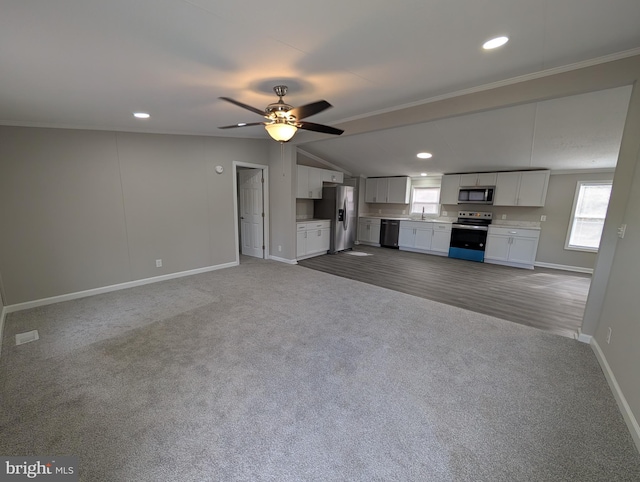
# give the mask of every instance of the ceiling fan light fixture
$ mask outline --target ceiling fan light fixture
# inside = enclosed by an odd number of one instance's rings
[[[294,125],[286,123],[279,123],[278,122],[265,125],[265,128],[270,136],[275,140],[279,142],[286,142],[290,140],[295,134],[298,128]]]

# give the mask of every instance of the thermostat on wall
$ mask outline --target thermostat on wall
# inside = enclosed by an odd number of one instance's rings
[[[224,169],[222,166],[219,165],[215,167],[215,171],[219,174],[223,173]]]

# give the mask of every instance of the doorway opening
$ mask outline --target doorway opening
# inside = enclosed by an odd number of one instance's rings
[[[236,250],[236,260],[240,264],[241,255],[268,260],[269,246],[268,228],[269,224],[268,193],[268,167],[263,165],[234,161],[233,166],[234,184],[236,192],[234,200]]]

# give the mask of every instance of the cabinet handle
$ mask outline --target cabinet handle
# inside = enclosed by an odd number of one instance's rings
[[[517,234],[517,231],[509,231],[509,234]]]

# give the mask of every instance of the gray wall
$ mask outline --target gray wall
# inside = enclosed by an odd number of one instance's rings
[[[281,145],[272,141],[269,145],[269,167],[270,223],[270,255],[280,259],[295,262],[296,256],[296,186],[297,182],[296,161],[296,149],[294,145],[290,144]]]
[[[2,222],[0,241],[0,272],[4,287],[4,301],[8,305],[177,272],[229,263],[236,261],[233,207],[232,161],[268,164],[267,141],[190,136],[142,134],[79,130],[0,127],[0,218]],[[215,165],[221,165],[226,169],[222,175],[215,174]],[[156,268],[155,259],[163,259],[163,267]]]

